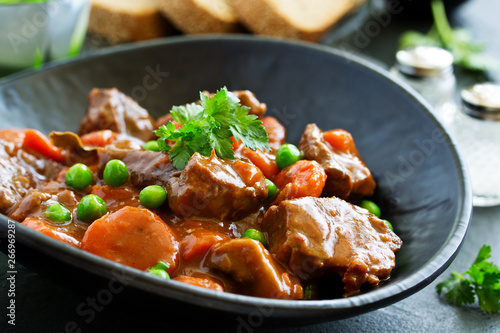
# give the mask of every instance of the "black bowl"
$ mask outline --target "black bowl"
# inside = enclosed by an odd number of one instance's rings
[[[289,301],[265,299],[211,291],[171,281],[164,281],[140,271],[109,261],[58,242],[20,225],[16,232],[17,258],[21,263],[41,273],[55,276],[61,281],[71,281],[74,288],[82,288],[75,281],[92,281],[97,278],[126,283],[139,295],[159,297],[177,301],[180,308],[193,305],[223,313],[252,314],[257,310],[269,317],[299,320],[333,320],[361,314],[396,302],[420,290],[441,274],[456,256],[467,230],[471,213],[471,191],[463,164],[451,140],[421,99],[372,65],[353,56],[327,47],[301,43],[241,36],[200,38],[179,37],[156,42],[108,49],[90,57],[53,66],[40,71],[21,74],[0,84],[0,128],[17,127],[32,127],[47,133],[53,130],[76,130],[86,109],[86,96],[92,87],[116,87],[135,98],[156,117],[164,114],[172,106],[195,100],[199,90],[213,91],[223,86],[233,89],[248,89],[254,91],[259,99],[268,104],[269,112],[288,127],[288,141],[297,143],[306,124],[314,122],[324,129],[343,128],[351,132],[363,157],[378,181],[376,199],[404,242],[403,248],[397,253],[397,265],[390,280],[379,287],[349,298],[314,301]],[[1,241],[5,246],[8,222],[3,214],[0,218]]]

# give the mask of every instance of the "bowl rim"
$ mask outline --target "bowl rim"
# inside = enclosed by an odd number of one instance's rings
[[[109,56],[128,52],[141,51],[186,43],[209,43],[218,42],[231,43],[280,44],[293,48],[303,48],[354,63],[366,70],[370,71],[399,87],[405,93],[427,113],[443,133],[459,174],[460,189],[463,195],[457,209],[453,229],[446,241],[440,248],[434,257],[428,259],[427,263],[412,274],[393,284],[388,284],[369,292],[347,298],[324,300],[309,300],[305,302],[294,300],[279,300],[212,291],[171,280],[163,280],[145,272],[99,257],[50,238],[24,226],[16,222],[16,235],[19,241],[30,247],[35,247],[51,257],[58,253],[56,259],[72,266],[108,279],[112,277],[113,272],[120,272],[132,278],[130,286],[164,297],[171,298],[192,304],[240,314],[248,313],[251,309],[269,307],[275,310],[276,317],[288,310],[303,310],[303,316],[309,316],[317,310],[319,314],[339,312],[348,309],[356,309],[352,315],[364,313],[396,302],[418,291],[428,285],[443,272],[455,258],[465,238],[470,222],[472,211],[472,194],[469,176],[462,158],[456,148],[456,144],[430,110],[428,103],[405,83],[393,77],[385,70],[357,55],[329,46],[282,39],[234,34],[230,35],[190,36],[176,36],[150,41],[114,46],[96,51],[72,60],[57,61],[44,66],[39,70],[30,69],[9,76],[0,81],[0,88],[23,78],[59,68],[67,67]],[[5,227],[8,218],[0,213],[0,227]],[[199,304],[200,296],[205,304]]]

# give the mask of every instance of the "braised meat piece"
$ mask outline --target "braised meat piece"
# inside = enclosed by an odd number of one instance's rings
[[[8,130],[0,131],[0,213],[6,213],[30,191],[35,188],[40,186],[49,180],[53,179],[64,166],[32,150],[23,148],[23,141],[24,135],[22,131]]]
[[[65,223],[57,223],[48,218],[44,213],[50,205],[57,203],[64,205],[69,211],[75,211],[78,204],[79,199],[74,192],[66,189],[54,194],[57,188],[52,188],[45,190],[40,190],[36,189],[31,191],[17,204],[13,207],[8,216],[12,219],[22,222],[22,224],[34,230],[36,230],[48,236],[73,246],[79,247],[80,241],[86,231],[86,226],[80,223],[76,222],[76,214],[72,214],[72,220]]]
[[[359,201],[362,197],[372,195],[376,185],[370,171],[359,154],[351,137],[347,149],[342,149],[335,148],[325,140],[324,133],[314,124],[308,124],[298,146],[305,159],[318,161],[324,169],[327,175],[327,180],[322,195],[325,196],[335,196],[353,202]]]
[[[335,272],[341,275],[344,285],[344,295],[348,296],[358,293],[361,287],[365,282],[375,286],[382,280],[387,279],[390,273],[395,266],[395,257],[394,252],[401,248],[402,242],[398,236],[390,230],[386,223],[364,209],[353,205],[339,198],[319,198],[306,197],[298,199],[283,201],[277,206],[273,206],[266,212],[262,225],[263,231],[267,232],[269,246],[269,250],[275,258],[285,265],[300,278],[305,280],[321,276],[329,272]]]
[[[152,136],[153,124],[153,120],[147,111],[141,107],[133,100],[119,91],[115,88],[109,89],[98,89],[94,88],[88,96],[89,106],[86,114],[82,120],[78,134],[81,135],[95,131],[108,129],[116,133],[121,133],[126,134],[144,141],[149,140]]]
[[[232,91],[239,99],[241,104],[250,108],[249,114],[253,114],[261,118],[265,114],[267,110],[267,106],[265,103],[261,103],[256,97],[252,91],[246,90],[239,91]]]
[[[234,239],[217,244],[210,251],[204,264],[209,268],[223,273],[232,279],[241,293],[252,296],[280,299],[302,299],[303,295],[302,287],[297,278],[288,274],[263,246],[260,242],[250,239],[243,238],[239,239]]]
[[[213,154],[209,158],[195,153],[190,159],[182,172],[171,177],[168,184],[168,198],[171,209],[178,215],[184,217],[195,217],[212,218],[224,221],[237,221],[258,210],[267,197],[267,186],[264,175],[256,166],[237,159],[233,161],[220,159]]]
[[[110,146],[99,150],[99,161],[100,169],[103,170],[107,162],[112,159],[118,159],[123,161],[127,166],[129,173],[129,182],[134,185],[140,187],[144,187],[150,185],[159,185],[166,188],[172,175],[181,173],[170,163],[169,156],[164,153],[145,150],[127,149],[120,149],[114,146]]]
[[[28,216],[28,215],[40,212],[42,208],[42,204],[45,208],[49,206],[48,202],[52,201],[57,202],[54,198],[57,199],[55,196],[47,192],[43,192],[37,189],[31,191],[22,199],[15,205],[12,208],[9,213],[9,218],[13,219],[20,222],[24,221]]]

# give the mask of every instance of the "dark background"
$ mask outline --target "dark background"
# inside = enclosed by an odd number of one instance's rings
[[[500,314],[486,315],[476,305],[459,308],[449,305],[435,293],[435,285],[449,275],[452,270],[459,272],[467,270],[483,244],[492,245],[493,261],[500,265],[500,207],[487,208],[474,208],[470,229],[461,250],[456,259],[445,273],[423,290],[391,306],[349,319],[294,328],[283,328],[288,323],[277,323],[281,328],[262,326],[259,319],[228,315],[226,322],[212,322],[204,310],[187,308],[185,318],[172,318],[169,314],[168,299],[154,305],[133,303],[133,292],[120,294],[114,297],[111,302],[100,311],[96,311],[96,317],[88,325],[76,312],[77,307],[89,297],[95,297],[98,291],[77,291],[57,285],[47,277],[39,275],[17,264],[16,295],[16,325],[14,330],[6,324],[7,257],[0,253],[0,281],[1,285],[0,308],[0,332],[63,332],[72,329],[70,322],[74,321],[83,332],[108,332],[112,331],[133,332],[150,332],[154,331],[183,332],[211,331],[218,332],[289,332],[293,333],[308,332],[500,332]],[[401,0],[403,11],[387,19],[377,35],[362,43],[360,37],[364,29],[376,22],[385,5],[383,1],[376,0],[371,8],[365,8],[363,12],[344,24],[342,28],[326,37],[323,42],[363,56],[385,68],[392,66],[399,36],[403,31],[410,29],[426,32],[431,27],[431,19],[424,0]],[[451,24],[471,29],[475,37],[488,45],[488,53],[500,60],[500,2],[488,0],[451,1],[447,2]],[[466,86],[474,82],[487,80],[500,82],[500,72],[493,72],[486,75],[469,73],[458,70],[457,74],[459,86]],[[88,43],[85,54],[91,52],[93,45]],[[354,30],[352,24],[358,26]]]

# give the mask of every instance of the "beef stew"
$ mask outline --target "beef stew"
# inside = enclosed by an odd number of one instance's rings
[[[375,182],[357,150],[351,137],[342,136],[341,145],[313,124],[308,124],[299,145],[302,160],[280,170],[275,163],[278,147],[285,143],[285,127],[276,119],[265,115],[266,107],[249,91],[237,91],[232,96],[248,107],[250,114],[261,120],[269,139],[269,151],[253,150],[233,139],[234,160],[221,158],[213,152],[207,155],[194,153],[181,171],[174,167],[170,155],[164,152],[144,149],[146,142],[154,137],[155,122],[148,112],[116,89],[93,89],[89,96],[89,108],[78,133],[51,133],[52,143],[40,133],[36,133],[39,144],[29,144],[28,136],[33,130],[0,130],[0,212],[28,227],[67,244],[134,268],[154,272],[156,264],[162,263],[167,276],[174,280],[214,290],[253,296],[286,299],[321,299],[323,294],[316,287],[319,281],[338,274],[342,277],[344,297],[355,295],[366,285],[376,286],[388,277],[395,266],[395,252],[401,248],[402,242],[383,220],[354,204],[360,199],[373,193]],[[108,163],[114,160],[122,161],[128,170],[127,181],[117,186],[107,185],[103,172]],[[79,189],[67,184],[67,173],[77,162],[88,166],[92,183]],[[142,191],[149,186],[159,186],[168,198],[156,208],[140,200]],[[91,222],[80,219],[81,204],[88,195],[99,199],[95,207],[85,207],[98,213]],[[57,203],[68,210],[70,219],[59,221],[46,212]],[[240,237],[251,228],[263,234],[266,246],[258,240]],[[156,121],[156,127],[175,122],[170,114]],[[269,196],[269,186],[275,181],[278,193]]]

